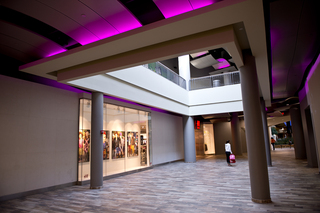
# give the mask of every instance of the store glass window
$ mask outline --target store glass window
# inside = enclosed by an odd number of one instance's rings
[[[103,110],[103,142],[103,176],[107,176],[137,169],[148,166],[150,165],[149,160],[149,141],[151,132],[149,132],[151,116],[149,112],[139,110],[116,105],[112,104],[104,103]],[[79,126],[79,168],[78,181],[84,181],[90,179],[90,138],[91,116],[91,101],[86,99],[80,99]]]
[[[91,100],[81,99],[80,100],[79,126],[79,130],[78,155],[78,180],[81,181],[89,180],[90,178],[90,163],[91,153],[90,146],[91,136],[90,132],[91,124]]]

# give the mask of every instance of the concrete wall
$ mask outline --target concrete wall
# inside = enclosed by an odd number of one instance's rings
[[[218,155],[221,154],[225,154],[225,142],[228,140],[232,140],[231,126],[231,122],[219,122],[213,124],[214,126],[214,136],[216,153],[214,153]],[[246,139],[245,132],[244,120],[240,119],[239,121],[240,129],[240,137],[242,153],[247,153]],[[233,150],[233,147],[230,148]]]
[[[60,89],[0,75],[0,122],[1,135],[0,146],[0,197],[33,190],[75,182],[77,179],[77,143],[78,137],[77,133],[78,127],[78,94],[65,90]]]
[[[183,133],[183,121],[182,116],[178,116],[170,114],[158,112],[156,111],[152,111],[151,117],[152,129],[152,151],[151,161],[153,165],[159,164],[172,161],[184,159]]]
[[[195,129],[194,131],[195,135],[196,151],[196,155],[202,155],[206,154],[203,152],[205,152],[204,147],[204,138],[203,127],[203,123],[201,123],[200,128],[201,129]]]
[[[307,95],[304,94],[305,87],[299,94],[300,107],[301,115],[302,122],[304,135],[306,148],[307,158],[308,162],[308,166],[313,168],[318,167],[316,152],[314,136],[313,129],[313,125],[311,120],[310,109]]]
[[[231,141],[232,137],[231,132],[231,123],[229,122],[217,122],[219,123],[214,123],[214,135],[215,147],[216,155],[223,154],[225,154],[225,143],[228,139],[229,140]],[[231,148],[232,150],[232,147]]]
[[[243,119],[241,119],[239,120],[240,130],[240,139],[242,147],[242,153],[247,153],[246,135],[245,134],[245,124]]]
[[[320,173],[320,120],[320,94],[319,96],[320,86],[319,82],[320,76],[320,58],[319,56],[315,64],[312,69],[311,68],[310,74],[308,77],[308,90],[309,88],[308,95],[308,99],[309,101],[312,118],[314,136],[315,142],[315,146],[317,154],[317,158],[319,171]]]
[[[77,181],[77,158],[78,128],[78,118],[79,98],[78,94],[73,92],[18,79],[0,75],[1,102],[0,109],[0,126],[1,130],[0,151],[0,198],[5,199],[9,197],[18,196],[31,191],[44,189],[61,185],[71,184]],[[151,160],[152,164],[159,164],[172,161],[184,159],[183,144],[183,125],[182,116],[178,116],[170,114],[152,111],[152,151]]]

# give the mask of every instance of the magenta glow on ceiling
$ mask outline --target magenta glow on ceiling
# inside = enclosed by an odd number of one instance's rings
[[[164,16],[165,18],[169,18],[177,15],[185,13],[189,11],[204,7],[215,3],[221,1],[221,0],[173,0],[153,0],[154,2],[157,6]]]
[[[111,16],[107,17],[107,21],[110,23],[121,33],[137,28],[142,26],[141,23],[128,11],[124,10],[120,12]]]
[[[154,0],[154,2],[157,6],[164,16],[166,18],[168,18],[193,10],[193,9],[188,0],[174,0],[176,1],[168,0]]]
[[[213,67],[216,69],[222,69],[230,66],[229,62],[225,59],[223,58],[218,58],[220,59],[215,59],[219,62],[218,64],[214,64]]]
[[[142,26],[140,22],[127,10],[120,10],[114,14],[110,14],[106,17],[103,18],[115,28],[111,29],[102,28],[98,23],[91,23],[89,27],[97,29],[99,28],[99,32],[96,31],[96,35],[92,34],[90,36],[79,33],[77,41],[82,45],[85,45],[106,38],[134,29],[138,28]],[[154,2],[162,13],[165,18],[169,18],[193,10],[213,4],[223,0],[173,0],[154,0]],[[59,52],[54,52],[47,56],[55,55],[65,51]],[[72,33],[77,33],[76,31]]]
[[[223,0],[190,0],[191,6],[192,4],[193,9],[196,9],[204,7],[218,2]]]
[[[118,31],[111,25],[105,20],[103,19],[100,19],[93,21],[84,26],[95,34],[99,39],[102,39],[113,36],[114,35],[119,34],[119,31]]]
[[[63,49],[62,50],[56,51],[51,53],[46,56],[47,57],[48,57],[59,54],[60,53],[67,51],[68,50]]]

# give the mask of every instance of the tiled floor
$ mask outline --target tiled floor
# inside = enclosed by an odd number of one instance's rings
[[[251,201],[250,181],[248,171],[248,162],[246,157],[237,157],[237,163],[231,167],[227,166],[224,155],[212,156],[198,159],[196,163],[189,163],[177,162],[157,167],[153,169],[104,181],[104,188],[99,190],[90,190],[88,185],[80,186],[75,186],[0,203],[0,212],[149,212],[190,212],[194,213],[201,212],[299,212],[320,212],[320,176],[317,168],[307,168],[306,160],[294,160],[294,150],[288,148],[272,151],[273,166],[269,168],[270,187],[272,203],[266,204],[258,204]]]

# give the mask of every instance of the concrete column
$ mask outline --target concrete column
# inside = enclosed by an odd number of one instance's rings
[[[90,188],[93,189],[98,189],[103,187],[103,137],[101,133],[101,130],[103,130],[103,94],[99,92],[93,92],[92,95],[92,101],[91,124],[91,160],[90,167],[91,165],[90,178]]]
[[[265,107],[265,103],[263,99],[261,97],[260,101],[261,109],[262,120],[264,136],[264,139],[266,151],[267,164],[268,166],[272,166],[272,162],[271,158],[269,138],[270,138],[268,130],[267,119],[267,117]]]
[[[292,128],[291,123],[289,120],[287,123],[286,121],[287,131],[288,137],[292,137]]]
[[[196,162],[196,157],[195,140],[194,125],[194,121],[192,117],[190,116],[183,116],[183,122],[184,140],[184,154],[185,162],[188,163],[192,163]]]
[[[264,135],[263,128],[260,105],[259,88],[257,75],[256,71],[255,60],[254,56],[248,55],[244,55],[245,65],[240,68],[240,77],[241,81],[242,97],[244,112],[244,117],[246,133],[249,168],[251,188],[252,200],[253,202],[262,203],[266,203],[271,202],[268,172],[264,139]]]
[[[235,155],[240,155],[241,157],[242,153],[241,143],[240,136],[240,128],[239,124],[238,113],[234,112],[236,113],[232,113],[231,124],[231,129],[232,137],[231,144],[232,150]]]
[[[292,106],[289,111],[291,119],[292,125],[293,140],[294,144],[295,156],[296,159],[306,159],[307,155],[306,154],[306,150],[304,136],[302,122],[300,108],[299,106]]]
[[[186,90],[189,90],[190,71],[190,62],[189,55],[186,55],[178,57],[178,63],[179,71],[179,75],[186,80]]]

